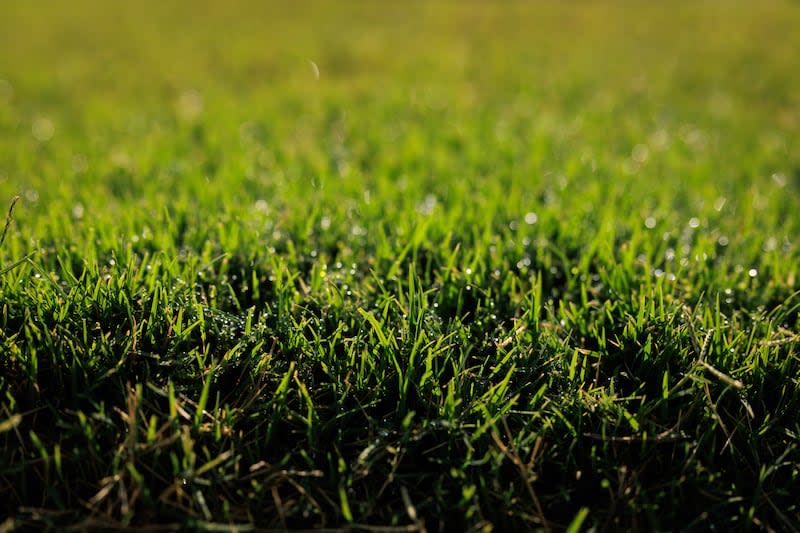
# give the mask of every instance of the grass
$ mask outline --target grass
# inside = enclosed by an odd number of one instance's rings
[[[68,4],[13,3],[0,21],[0,199],[21,198],[0,248],[0,528],[247,530],[321,528],[349,531],[799,530],[800,526],[800,366],[799,347],[800,119],[796,57],[800,8],[793,2],[632,3],[297,3],[136,3],[107,10],[97,1]]]

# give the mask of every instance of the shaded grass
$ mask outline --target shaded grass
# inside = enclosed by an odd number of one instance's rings
[[[756,528],[796,531],[800,513],[794,495],[800,474],[797,267],[798,121],[792,50],[798,13],[794,4],[641,6],[623,3],[578,8],[511,3],[503,6],[416,5],[413,9],[321,3],[314,11],[243,2],[232,8],[127,7],[117,19],[88,2],[68,14],[17,4],[0,29],[20,53],[0,55],[0,153],[0,194],[24,198],[0,252],[0,392],[0,487],[6,526],[99,528],[335,528],[373,531]]]

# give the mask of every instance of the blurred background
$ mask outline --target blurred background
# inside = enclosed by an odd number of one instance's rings
[[[267,2],[242,0],[114,3],[80,0],[68,3],[6,2],[0,20],[0,198],[22,191],[30,204],[65,201],[64,211],[94,203],[102,189],[124,202],[159,203],[158,194],[188,185],[185,176],[219,177],[221,197],[233,205],[250,205],[295,175],[315,189],[328,178],[356,195],[383,178],[387,187],[413,175],[410,206],[432,193],[447,204],[439,176],[463,176],[480,194],[484,177],[505,183],[511,193],[520,179],[557,204],[571,192],[544,183],[579,179],[583,187],[595,187],[598,168],[608,177],[638,176],[658,189],[664,165],[671,169],[669,189],[677,192],[679,205],[690,205],[692,192],[711,185],[733,194],[741,179],[779,175],[785,183],[798,179],[800,109],[796,51],[800,48],[799,7],[785,2],[427,2]],[[292,197],[294,188],[285,186],[281,197]],[[230,191],[230,178],[240,186]]]

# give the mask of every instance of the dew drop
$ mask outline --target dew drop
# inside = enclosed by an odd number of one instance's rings
[[[55,127],[53,122],[49,118],[41,117],[33,121],[31,129],[31,133],[36,140],[43,142],[50,140],[55,132]]]
[[[645,163],[649,157],[649,150],[647,146],[643,144],[638,144],[633,148],[631,157],[635,161],[640,164]]]
[[[773,181],[778,187],[783,188],[787,184],[787,180],[785,175],[781,173],[775,173],[770,177]]]
[[[192,90],[187,90],[180,95],[176,104],[176,110],[179,117],[185,120],[194,120],[203,112],[203,99],[199,92]]]

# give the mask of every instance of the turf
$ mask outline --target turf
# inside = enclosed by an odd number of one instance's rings
[[[798,271],[800,224],[800,69],[800,5],[795,2],[536,3],[184,2],[105,3],[81,0],[68,3],[12,2],[0,18],[0,199],[5,207],[18,195],[0,252],[0,530],[23,528],[240,530],[322,528],[353,531],[784,530],[800,529],[800,301]]]

